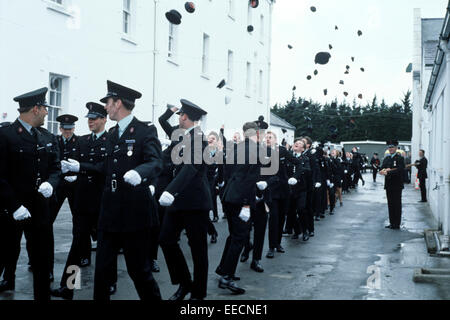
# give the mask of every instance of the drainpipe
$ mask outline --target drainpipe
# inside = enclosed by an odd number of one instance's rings
[[[269,14],[269,26],[268,53],[268,70],[267,75],[268,79],[267,84],[268,84],[267,89],[267,105],[268,107],[266,119],[270,126],[271,117],[270,112],[271,107],[270,102],[270,95],[271,73],[271,60],[272,54],[271,56],[272,44],[272,28],[273,12],[274,0],[269,3],[270,8],[269,9],[270,13]]]
[[[153,57],[153,78],[152,105],[152,122],[155,123],[155,118],[156,98],[156,67],[157,51],[156,46],[157,42],[156,38],[157,32],[156,33],[157,23],[157,4],[159,0],[154,0],[154,33],[153,38],[154,36]]]
[[[445,199],[443,206],[442,219],[443,224],[442,228],[445,236],[449,236],[450,226],[450,201],[449,197],[450,193],[450,166],[448,162],[450,158],[450,129],[448,125],[443,125],[443,144],[442,149],[444,162],[442,163],[443,169],[443,184],[442,186],[444,190],[441,191],[442,199]],[[444,79],[446,86],[445,88],[443,110],[444,123],[449,123],[450,119],[450,111],[448,107],[450,104],[450,49],[448,40],[441,40],[440,45],[441,50],[444,52],[446,64],[446,79]]]

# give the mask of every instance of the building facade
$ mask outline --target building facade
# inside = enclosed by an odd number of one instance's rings
[[[438,225],[447,236],[450,232],[450,128],[448,124],[450,120],[450,64],[450,47],[448,43],[450,36],[449,14],[448,9],[444,19],[421,19],[420,10],[416,9],[414,27],[415,50],[413,68],[413,75],[414,113],[413,120],[412,161],[418,158],[419,149],[425,149],[425,155],[428,159],[428,183],[427,188],[429,204]]]
[[[196,11],[189,14],[184,8],[185,0],[18,0],[14,1],[0,0],[0,36],[2,47],[0,54],[1,67],[0,80],[0,121],[14,121],[17,116],[17,106],[12,99],[17,95],[45,86],[50,88],[48,100],[52,106],[45,126],[54,133],[58,133],[58,124],[54,121],[58,115],[68,113],[76,115],[80,120],[77,124],[76,134],[88,133],[87,123],[83,117],[86,113],[85,104],[90,101],[97,102],[106,92],[106,79],[123,84],[142,92],[143,96],[137,103],[134,113],[142,120],[157,122],[159,115],[163,113],[168,104],[178,105],[181,98],[190,100],[205,109],[209,113],[201,125],[205,131],[218,129],[224,124],[228,135],[242,129],[242,122],[256,120],[260,114],[269,119],[270,110],[269,97],[270,86],[271,34],[273,0],[260,0],[258,7],[252,8],[247,0],[195,0]],[[173,9],[182,14],[181,25],[171,25],[164,14]],[[216,87],[223,78],[228,83],[221,89]],[[248,32],[247,25],[253,25],[253,32]]]

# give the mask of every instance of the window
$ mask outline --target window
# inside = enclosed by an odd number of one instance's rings
[[[249,62],[247,62],[247,70],[246,87],[246,95],[249,96],[250,96],[251,88],[251,63]]]
[[[210,39],[209,35],[205,34],[203,34],[203,45],[202,64],[202,75],[208,75],[209,69],[209,47]]]
[[[258,96],[258,100],[261,101],[262,101],[263,97],[263,72],[261,69],[259,72],[259,79]]]
[[[177,36],[176,38],[177,30],[177,25],[170,23],[169,26],[169,38],[168,57],[173,59],[174,58],[176,54],[176,50],[177,46],[176,47],[176,42]]]
[[[49,99],[49,103],[50,107],[48,107],[47,129],[54,134],[58,134],[58,129],[59,125],[56,119],[58,117],[61,110],[62,102],[62,98],[63,90],[62,92],[63,82],[63,77],[55,75],[50,74],[49,85],[50,89],[49,94],[50,95]]]
[[[235,5],[234,0],[228,0],[229,9],[228,12],[228,16],[234,20],[234,13],[235,9],[234,7]]]
[[[228,58],[227,75],[227,81],[228,87],[232,87],[233,79],[233,64],[234,56],[233,51],[229,50],[228,51]]]
[[[260,42],[263,43],[264,41],[264,17],[262,14],[260,17]]]
[[[128,34],[132,33],[131,32],[131,0],[123,0],[123,33]]]

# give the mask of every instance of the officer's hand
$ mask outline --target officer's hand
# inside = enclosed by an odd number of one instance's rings
[[[239,213],[239,218],[245,222],[247,222],[249,220],[250,216],[250,208],[248,207],[243,207],[241,210],[240,215]]]
[[[53,193],[53,188],[51,184],[47,182],[45,182],[41,184],[38,190],[38,192],[42,194],[45,198],[50,198]]]
[[[332,189],[334,186],[334,184],[332,182],[329,187]]]
[[[292,177],[292,179],[291,177],[288,181],[288,184],[292,186],[297,184],[298,180],[297,182],[297,179]]]
[[[267,187],[268,186],[266,181],[259,181],[261,182],[257,182],[257,185],[258,189],[262,191],[266,189]]]
[[[159,200],[160,205],[164,207],[166,207],[171,206],[175,199],[173,195],[166,191],[164,191],[161,196]]]
[[[317,182],[315,185],[315,188],[320,188],[321,187],[321,183]]]
[[[327,185],[329,188],[331,183],[330,180],[326,180]]]
[[[152,185],[150,185],[149,188],[151,192],[152,196],[154,196],[155,192],[155,187]]]
[[[346,170],[344,170],[344,173],[347,174],[349,172]]]
[[[64,161],[66,160],[61,161],[61,167],[62,173],[73,172],[78,173],[80,170],[80,163],[77,161],[73,159],[68,159],[68,161]]]
[[[20,221],[31,218],[31,215],[27,208],[26,208],[23,206],[22,206],[14,212],[13,215],[14,220],[19,221]]]
[[[142,179],[138,172],[134,170],[129,170],[123,177],[125,182],[133,186],[135,186],[139,185],[142,181]]]
[[[68,176],[64,177],[64,180],[70,183],[72,183],[76,181],[77,180],[77,176]]]
[[[257,195],[256,197],[256,202],[259,202],[263,200],[264,198],[264,196],[258,197]]]
[[[218,184],[218,187],[221,188],[225,185],[225,182],[220,182],[222,183]]]

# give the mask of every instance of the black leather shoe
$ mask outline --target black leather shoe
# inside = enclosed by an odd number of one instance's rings
[[[343,205],[342,201],[341,203],[340,201],[340,207],[344,206]]]
[[[222,277],[219,279],[219,283],[218,287],[222,289],[229,289],[232,293],[237,294],[243,294],[245,293],[245,289],[238,287],[234,281],[227,277]]]
[[[395,230],[399,230],[400,228],[400,226],[391,226],[391,229]]]
[[[240,281],[241,279],[241,278],[235,275],[232,275],[231,278],[231,280],[236,281]]]
[[[281,246],[280,246],[276,248],[276,251],[280,253],[285,253],[285,251],[283,247]]]
[[[314,235],[314,232],[309,232],[309,237],[314,237],[315,233]]]
[[[321,219],[324,219],[325,217],[324,213],[323,215],[322,213],[320,216]]]
[[[174,294],[174,295],[169,298],[170,301],[180,301],[184,300],[185,296],[189,293],[191,292],[191,291],[190,287],[180,285],[178,289]]]
[[[261,265],[259,261],[255,260],[253,260],[250,267],[251,269],[259,273],[265,272],[264,271],[264,270]]]
[[[268,258],[274,258],[274,249],[269,249],[269,250],[266,256]]]
[[[315,221],[320,221],[320,218],[319,217],[315,217]]]
[[[160,269],[156,261],[157,260],[152,260],[151,265],[151,269],[153,273],[161,272],[160,271]]]
[[[0,280],[0,292],[2,292],[10,290],[15,290],[15,281],[2,280],[1,282]]]
[[[211,237],[211,243],[217,243],[217,234],[212,234]]]
[[[387,228],[392,229],[392,226],[391,225],[388,225],[384,227]]]
[[[305,233],[303,236],[303,241],[308,241],[309,239],[309,235]]]
[[[88,260],[87,258],[85,259],[81,259],[80,266],[81,268],[85,267],[90,266],[91,262],[89,258]]]
[[[331,215],[334,215],[334,212],[332,211],[331,210],[329,214]]]
[[[249,259],[249,255],[251,251],[252,251],[254,246],[252,245],[254,244],[250,244],[250,246],[245,248],[241,256],[240,261],[241,262],[245,262]]]
[[[292,230],[288,230],[286,229],[284,230],[283,231],[283,235],[291,235],[293,233]]]
[[[428,201],[426,200],[421,200],[417,202],[421,203],[426,203]]]
[[[362,185],[364,186],[365,185],[365,181],[363,179],[362,181]]]
[[[299,234],[295,234],[290,238],[293,239],[294,239],[294,240],[299,238]]]
[[[71,290],[66,287],[61,287],[57,289],[51,289],[50,292],[51,296],[62,298],[66,300],[73,300],[73,290]]]
[[[116,283],[112,285],[109,287],[109,295],[114,295],[116,293],[117,289],[117,285]]]

